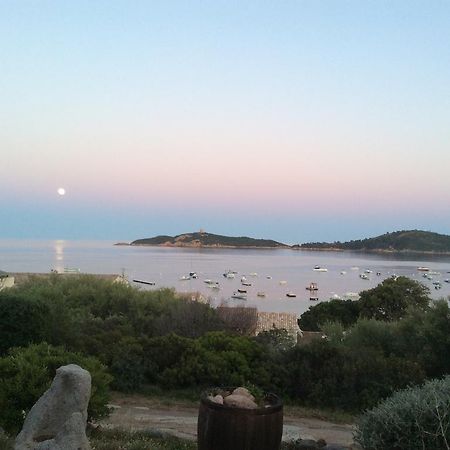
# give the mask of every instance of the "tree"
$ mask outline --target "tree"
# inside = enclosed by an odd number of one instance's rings
[[[48,309],[45,304],[37,300],[27,298],[19,293],[11,290],[7,290],[0,293],[0,355],[4,354],[12,347],[25,346],[31,343],[39,343],[46,335],[46,319],[48,315]]]
[[[360,311],[360,316],[362,317],[388,321],[398,320],[404,316],[409,308],[417,308],[422,310],[426,309],[430,301],[428,288],[422,284],[416,281],[403,276],[401,277],[389,278],[385,280],[375,288],[361,292],[359,301]]]
[[[309,308],[306,312],[302,314],[298,322],[300,329],[307,331],[320,331],[322,326],[323,325],[328,322],[339,322],[346,328],[356,322],[359,316],[359,303],[351,300],[332,300],[328,302],[322,302]]]
[[[108,414],[107,403],[109,399],[109,387],[112,377],[106,372],[106,368],[94,357],[85,357],[79,354],[65,351],[62,347],[54,347],[43,343],[23,348],[15,348],[6,356],[0,359],[0,427],[12,434],[17,432],[23,424],[24,416],[39,398],[49,387],[58,367],[72,363],[77,364],[90,372],[92,379],[92,393],[88,409],[88,418],[100,418]]]

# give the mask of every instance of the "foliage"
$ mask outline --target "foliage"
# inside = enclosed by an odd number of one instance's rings
[[[13,450],[13,448],[14,440],[8,436],[0,430],[0,450]]]
[[[361,317],[372,318],[379,320],[397,320],[403,317],[409,308],[426,309],[430,301],[428,288],[422,284],[414,280],[402,276],[400,277],[386,279],[377,286],[369,290],[361,292],[359,303]]]
[[[332,248],[344,250],[360,250],[367,251],[380,250],[422,252],[450,252],[450,236],[426,231],[414,230],[400,231],[388,233],[377,237],[359,240],[354,240],[343,243],[339,242],[329,243],[306,243],[299,246],[302,248]]]
[[[429,291],[427,287],[416,281],[405,277],[387,278],[374,288],[360,292],[360,301],[344,300],[333,300],[312,306],[306,312],[302,314],[299,320],[299,325],[302,330],[315,331],[321,330],[326,322],[340,322],[346,328],[355,323],[359,317],[388,321],[393,321],[404,317],[409,309],[414,308],[425,310],[431,301],[428,295]]]
[[[256,239],[248,237],[232,237],[203,232],[196,232],[192,233],[187,233],[175,236],[158,236],[151,238],[145,238],[136,240],[131,243],[131,245],[159,245],[167,243],[179,245],[208,246],[241,247],[285,247],[286,245],[272,240],[262,239]]]
[[[423,380],[424,376],[418,364],[392,355],[387,356],[373,348],[353,348],[335,345],[326,340],[314,340],[311,344],[293,349],[288,359],[287,366],[288,378],[286,382],[287,392],[290,396],[310,405],[356,411],[375,405],[379,400],[391,394],[395,390]]]
[[[92,430],[89,434],[89,439],[93,448],[96,450],[183,450],[196,450],[198,445],[194,442],[166,435],[160,432],[151,430],[139,431],[127,431],[119,429],[108,430],[104,429]]]
[[[352,324],[358,319],[360,310],[359,303],[351,300],[332,300],[328,302],[322,302],[310,307],[306,312],[302,314],[298,322],[300,329],[307,331],[319,331],[325,323],[332,321],[335,322],[340,322],[345,328]]]
[[[49,387],[58,367],[72,363],[77,364],[90,372],[92,379],[92,391],[88,411],[89,418],[99,418],[108,414],[107,404],[109,397],[109,385],[112,378],[107,374],[106,369],[98,360],[92,357],[84,357],[79,354],[67,352],[62,347],[53,347],[44,343],[37,345],[32,345],[26,348],[13,348],[8,355],[0,359],[0,427],[4,428],[7,432],[14,433],[20,430],[25,415],[39,398]]]
[[[365,450],[382,450],[439,449],[450,449],[450,375],[443,379],[428,381],[421,387],[410,388],[396,393],[371,410],[367,412],[358,419],[355,440],[361,444]]]
[[[45,326],[48,309],[41,301],[30,298],[23,298],[14,290],[7,289],[0,292],[0,355],[5,354],[11,346],[25,346],[31,343],[39,343],[45,336]]]

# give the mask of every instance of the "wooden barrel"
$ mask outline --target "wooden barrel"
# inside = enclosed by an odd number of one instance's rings
[[[249,409],[235,408],[215,403],[208,399],[205,393],[201,398],[199,411],[197,432],[198,444],[198,450],[279,450],[282,438],[283,424],[283,405],[281,399],[273,394],[266,395],[267,406],[256,409]]]

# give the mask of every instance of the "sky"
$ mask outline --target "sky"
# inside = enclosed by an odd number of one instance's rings
[[[358,239],[404,229],[420,229],[450,234],[450,1],[412,0],[182,1],[0,0],[0,190],[3,198],[0,213],[0,238],[99,239],[126,241],[162,234],[178,234],[201,229],[218,234],[269,238],[288,243]],[[65,188],[65,195],[58,195],[57,188]]]

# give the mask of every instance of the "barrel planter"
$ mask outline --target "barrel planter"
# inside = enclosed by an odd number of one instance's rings
[[[231,407],[216,403],[208,399],[208,393],[204,393],[201,397],[199,411],[197,432],[198,450],[279,450],[281,443],[283,427],[283,405],[281,399],[272,393],[265,396],[265,406],[254,409],[246,409]]]

